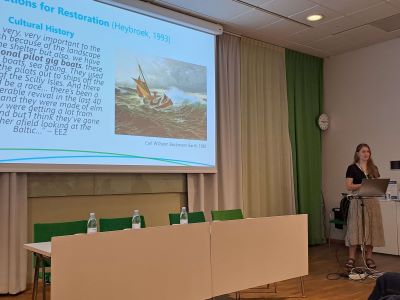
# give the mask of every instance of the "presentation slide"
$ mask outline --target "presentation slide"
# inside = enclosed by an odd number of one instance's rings
[[[168,167],[197,168],[215,168],[215,36],[210,34],[95,1],[88,0],[72,1],[0,0],[0,171],[12,164],[19,167],[23,164],[34,165],[39,172],[44,165],[114,166]]]

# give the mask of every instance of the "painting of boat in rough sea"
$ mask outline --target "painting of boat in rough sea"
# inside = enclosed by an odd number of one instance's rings
[[[116,68],[115,104],[115,133],[121,135],[147,136],[180,139],[207,140],[207,71],[205,66],[165,58],[135,55],[126,51],[119,52]]]

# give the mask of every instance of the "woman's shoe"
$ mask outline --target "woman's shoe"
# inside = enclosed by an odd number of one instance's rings
[[[349,258],[346,263],[345,266],[346,267],[348,271],[351,271],[354,267],[355,269],[355,259],[351,258]]]
[[[373,259],[369,258],[367,259],[366,260],[366,264],[369,269],[371,269],[375,270],[377,266],[376,265]]]

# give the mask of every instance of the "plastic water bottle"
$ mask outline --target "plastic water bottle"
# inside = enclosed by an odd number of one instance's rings
[[[188,224],[188,214],[186,210],[186,207],[182,207],[180,215],[180,224]]]
[[[97,233],[97,221],[95,215],[95,213],[90,213],[89,219],[87,225],[87,234]]]
[[[132,219],[132,229],[140,229],[141,227],[141,220],[139,212],[139,210],[134,210],[133,216]]]

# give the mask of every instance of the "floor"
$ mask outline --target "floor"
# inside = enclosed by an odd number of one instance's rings
[[[362,281],[351,281],[348,279],[335,276],[333,273],[341,273],[343,270],[342,266],[345,262],[347,253],[347,249],[342,245],[333,244],[329,249],[327,245],[318,246],[309,248],[310,268],[310,274],[304,278],[306,298],[311,300],[322,299],[350,299],[354,300],[361,299],[367,299],[375,284],[373,279],[369,279]],[[250,290],[241,292],[241,299],[286,299],[301,298],[300,279],[293,279],[277,283],[277,293],[273,293],[274,285],[270,285],[270,289],[262,293],[254,293]],[[400,272],[400,257],[380,254],[375,254],[374,258],[378,267],[378,271],[387,272],[392,271]],[[15,296],[0,296],[0,300],[27,300],[32,298],[31,289],[25,292]],[[228,300],[235,299],[234,294],[218,297],[217,300]],[[333,280],[326,279],[329,273]],[[282,256],[282,265],[286,259]],[[357,265],[362,265],[359,260]],[[39,295],[38,299],[41,299],[41,295]]]

